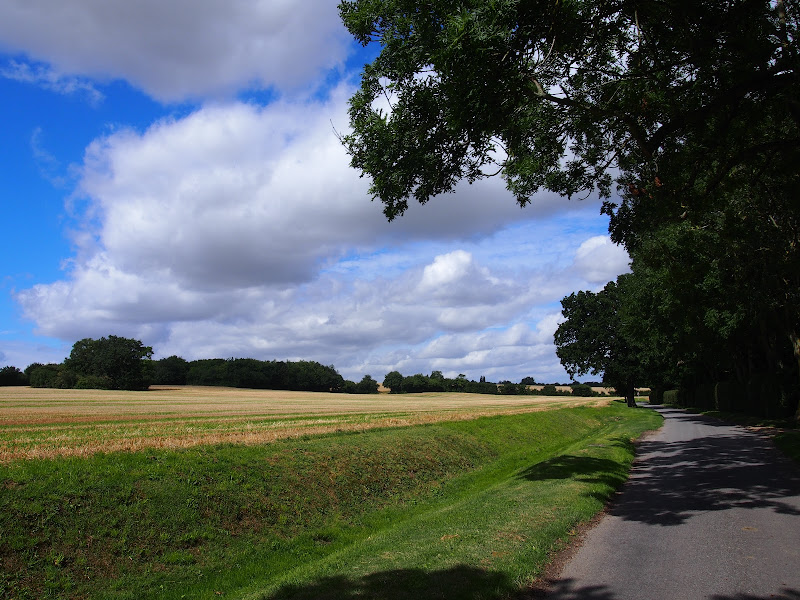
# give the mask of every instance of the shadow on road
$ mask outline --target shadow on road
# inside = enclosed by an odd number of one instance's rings
[[[513,600],[535,600],[541,598],[545,598],[556,597],[560,600],[615,600],[615,596],[611,590],[606,586],[602,585],[596,585],[576,586],[574,579],[565,579],[547,581],[547,588],[525,592],[517,596],[513,596]]]
[[[800,591],[794,589],[784,588],[777,594],[771,594],[763,596],[742,593],[734,595],[715,595],[710,597],[710,600],[800,600]]]
[[[777,451],[769,439],[731,426],[717,420],[670,409],[659,409],[662,413],[710,428],[707,435],[689,441],[671,441],[645,440],[638,445],[639,458],[633,467],[630,480],[624,490],[624,496],[612,506],[611,513],[625,519],[667,526],[681,524],[694,513],[728,509],[733,507],[750,508],[770,508],[781,513],[800,515],[800,510],[781,500],[793,496],[800,496],[800,470]]]
[[[574,579],[564,579],[550,582],[546,593],[541,591],[515,596],[513,600],[534,600],[540,598],[556,598],[560,600],[620,600],[622,599],[606,586],[600,585],[576,586]],[[800,600],[800,591],[795,589],[783,588],[780,592],[763,595],[740,593],[733,595],[718,595],[708,596],[709,600]]]

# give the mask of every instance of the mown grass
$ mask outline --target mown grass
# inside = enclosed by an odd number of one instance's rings
[[[800,463],[800,431],[796,430],[784,431],[775,435],[774,440],[779,449],[790,458],[796,462]]]
[[[650,410],[630,410],[616,404],[603,408],[577,408],[354,433],[329,434],[256,446],[222,445],[13,462],[0,467],[0,598],[337,598],[499,598],[527,586],[576,523],[593,515],[624,479],[633,453],[630,439],[657,425],[660,417]]]

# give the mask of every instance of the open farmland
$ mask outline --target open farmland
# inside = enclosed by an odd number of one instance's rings
[[[49,458],[60,456],[87,456],[98,452],[133,451],[148,448],[176,448],[219,443],[259,444],[285,438],[342,431],[354,431],[476,418],[480,416],[521,413],[578,405],[606,403],[609,399],[529,396],[506,396],[450,393],[357,395],[184,386],[170,387],[156,386],[145,392],[40,389],[21,387],[0,387],[0,463],[16,459]]]

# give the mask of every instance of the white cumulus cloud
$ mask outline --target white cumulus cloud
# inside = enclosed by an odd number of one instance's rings
[[[574,266],[577,271],[586,281],[597,284],[603,284],[615,279],[618,275],[629,271],[630,258],[624,248],[613,243],[607,235],[592,237],[582,243],[575,253]]]
[[[303,87],[327,70],[341,64],[348,51],[350,39],[338,16],[336,2],[328,0],[306,0],[299,2],[284,0],[140,0],[114,0],[70,2],[33,2],[29,0],[6,0],[0,4],[0,48],[52,65],[48,78],[67,82],[72,75],[98,79],[124,79],[159,100],[174,101],[232,93],[247,87],[289,89]],[[21,73],[26,69],[18,62],[12,68]],[[42,79],[43,73],[33,72],[37,78]]]

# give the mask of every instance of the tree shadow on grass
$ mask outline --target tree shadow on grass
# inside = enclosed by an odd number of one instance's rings
[[[574,478],[580,481],[592,483],[612,483],[625,478],[627,471],[624,467],[611,460],[586,456],[562,455],[531,466],[519,474],[519,478],[531,481],[537,481]]]
[[[283,586],[271,595],[265,596],[263,600],[454,600],[467,600],[491,597],[501,597],[512,589],[510,580],[503,574],[465,565],[459,565],[445,570],[427,571],[420,569],[401,569],[377,572],[358,578],[351,578],[343,575],[322,578],[308,584]]]
[[[585,483],[603,485],[617,490],[628,478],[628,470],[624,465],[612,460],[588,456],[566,455],[560,455],[528,467],[518,475],[519,478],[531,481],[562,480],[571,479]],[[623,439],[617,439],[601,445],[605,447],[612,446],[631,447],[630,441]],[[589,495],[598,498],[604,502],[608,499],[608,495],[594,493],[590,492]]]

